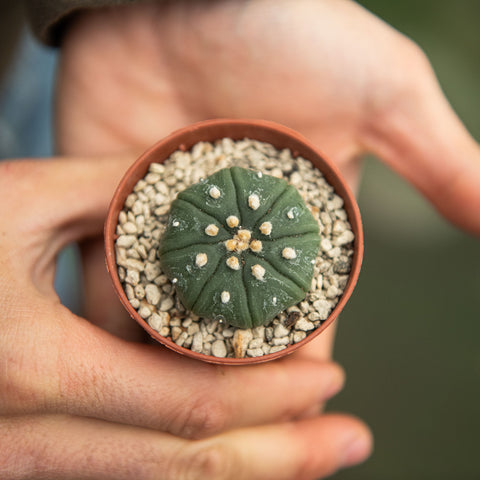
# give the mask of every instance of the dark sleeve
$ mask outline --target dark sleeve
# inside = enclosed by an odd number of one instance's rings
[[[61,39],[62,33],[75,13],[82,9],[89,8],[96,8],[110,6],[115,6],[136,3],[136,0],[25,0],[26,5],[29,18],[32,29],[35,34],[43,43],[53,46],[59,46]]]

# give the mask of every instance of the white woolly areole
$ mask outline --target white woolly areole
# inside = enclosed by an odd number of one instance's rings
[[[226,260],[226,262],[227,266],[234,270],[239,270],[240,268],[240,264],[238,258],[234,256],[230,257]]]
[[[196,255],[196,259],[195,264],[196,262],[197,267],[202,267],[206,265],[208,261],[208,258],[206,254],[204,253],[200,253]]]
[[[262,223],[259,228],[260,232],[265,235],[270,235],[272,230],[272,223],[267,221]]]
[[[253,252],[257,253],[262,251],[262,245],[261,241],[257,240],[252,240],[250,243],[250,248]]]
[[[252,275],[258,280],[264,280],[265,270],[261,265],[257,264],[256,264],[251,267]]]
[[[220,190],[216,186],[212,186],[209,190],[209,194],[212,198],[217,199],[219,198],[221,194]]]
[[[209,236],[216,236],[218,233],[219,229],[216,225],[212,224],[209,224],[205,229],[205,233]]]
[[[256,210],[259,208],[260,204],[260,200],[258,195],[256,194],[250,194],[248,198],[248,204],[251,209]]]
[[[231,228],[237,227],[239,224],[239,220],[237,216],[232,215],[228,217],[227,217],[226,221],[227,225]]]
[[[295,259],[297,255],[294,249],[290,247],[287,247],[282,250],[282,254],[283,258],[288,259]]]
[[[221,294],[221,299],[222,303],[228,303],[230,300],[230,293],[227,291],[223,291]]]

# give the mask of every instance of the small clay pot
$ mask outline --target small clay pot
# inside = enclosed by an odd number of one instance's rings
[[[255,120],[239,120],[221,119],[201,122],[176,131],[154,145],[136,160],[123,177],[114,194],[109,210],[105,226],[105,245],[107,269],[111,277],[117,295],[131,317],[145,329],[151,337],[167,347],[181,354],[200,360],[217,364],[242,365],[269,361],[290,354],[315,338],[333,322],[344,307],[352,293],[358,278],[363,256],[363,233],[359,209],[353,194],[336,166],[322,154],[300,134],[288,128],[271,122]],[[200,141],[211,142],[226,137],[236,140],[248,138],[270,143],[279,150],[286,148],[290,149],[294,157],[300,156],[312,162],[344,201],[344,206],[355,237],[352,264],[348,282],[341,298],[326,320],[303,340],[295,344],[290,344],[284,350],[259,357],[231,358],[220,358],[195,352],[187,348],[181,347],[168,338],[162,336],[148,325],[139,315],[129,302],[120,281],[115,256],[116,229],[119,215],[124,206],[125,200],[139,180],[145,177],[151,163],[162,163],[176,150],[188,150]]]

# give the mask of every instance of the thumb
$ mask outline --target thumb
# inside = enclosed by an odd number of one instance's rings
[[[377,101],[375,112],[365,131],[365,148],[381,158],[390,166],[418,188],[435,206],[441,214],[458,226],[480,236],[480,148],[455,113],[442,92],[431,66],[423,53],[419,49],[414,51],[408,62],[410,73],[401,88],[387,95],[388,100]]]

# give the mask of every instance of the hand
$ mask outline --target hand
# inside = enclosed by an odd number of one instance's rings
[[[141,480],[157,478],[176,480],[185,478],[206,479],[313,479],[365,459],[370,447],[370,437],[367,429],[356,419],[340,415],[317,416],[321,403],[338,391],[343,383],[343,372],[334,363],[297,358],[251,367],[219,367],[188,359],[159,347],[125,342],[73,314],[60,304],[53,287],[55,257],[63,245],[100,234],[114,186],[132,158],[96,158],[0,162],[0,220],[0,323],[0,477],[6,480],[36,478]]]
[[[204,1],[179,0],[172,2],[93,11],[80,16],[69,30],[64,42],[59,73],[58,118],[58,143],[62,152],[77,154],[115,152],[133,148],[142,150],[176,128],[205,118],[222,117],[264,118],[285,124],[303,133],[338,164],[354,189],[358,184],[361,154],[372,151],[419,188],[450,220],[475,233],[480,233],[480,150],[444,99],[427,59],[415,44],[354,2],[306,0]],[[102,255],[94,248],[89,249],[85,274],[87,281],[102,299],[102,311],[93,295],[87,295],[88,318],[113,331],[120,325],[118,303],[103,275]],[[332,333],[331,328],[302,352],[325,358],[329,356]],[[109,316],[115,318],[115,326],[104,325]]]

